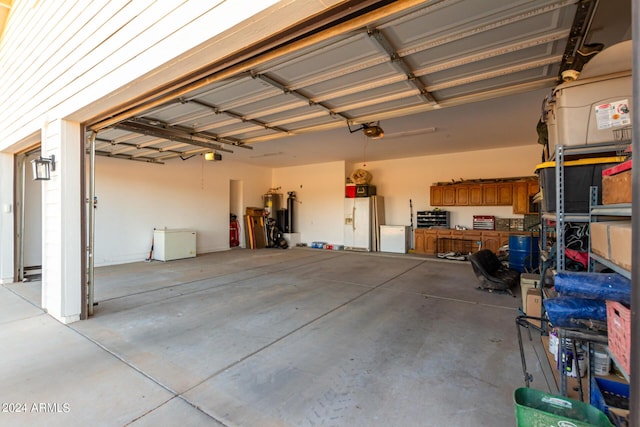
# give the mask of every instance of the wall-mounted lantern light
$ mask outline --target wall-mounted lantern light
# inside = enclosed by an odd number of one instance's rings
[[[55,156],[52,154],[50,158],[46,158],[40,157],[32,160],[33,180],[50,180],[50,172],[55,170]]]

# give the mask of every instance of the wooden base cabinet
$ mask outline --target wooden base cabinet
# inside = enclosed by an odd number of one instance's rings
[[[440,252],[456,251],[459,252],[475,252],[481,249],[489,249],[496,253],[502,246],[509,244],[509,236],[513,234],[522,234],[522,232],[494,231],[464,230],[438,229],[416,229],[414,232],[415,253],[430,255],[435,255]]]
[[[435,255],[436,253],[437,231],[434,229],[415,229],[414,234],[414,240],[415,252],[418,253],[431,255]]]
[[[487,231],[482,233],[482,240],[481,238],[482,245],[482,249],[489,249],[495,253],[497,252],[501,245],[501,233],[494,231]],[[508,241],[508,236],[507,239]]]

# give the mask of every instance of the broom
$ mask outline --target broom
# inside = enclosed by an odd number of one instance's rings
[[[145,258],[145,262],[150,262],[152,259],[154,247],[154,241],[155,233],[154,234],[152,238],[152,242],[149,254],[149,256],[146,260]],[[154,229],[153,228],[154,232],[155,232],[155,228]]]

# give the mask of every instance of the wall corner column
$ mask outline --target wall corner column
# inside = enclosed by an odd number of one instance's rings
[[[69,323],[79,320],[82,312],[82,258],[84,254],[82,246],[82,232],[81,211],[84,207],[80,175],[82,160],[79,146],[82,142],[81,127],[79,123],[62,120],[54,120],[47,123],[42,130],[42,157],[49,157],[55,155],[55,171],[51,171],[51,180],[42,181],[42,205],[43,209],[42,222],[43,237],[42,242],[42,306],[53,317],[64,323]]]
[[[0,284],[12,283],[15,279],[14,274],[14,208],[14,155],[0,152]]]

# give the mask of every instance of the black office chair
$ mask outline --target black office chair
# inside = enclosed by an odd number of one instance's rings
[[[495,254],[490,249],[483,249],[477,252],[473,253],[468,257],[474,271],[480,283],[479,288],[491,291],[495,290],[504,291],[512,295],[511,289],[519,284],[520,276],[520,272],[514,269],[511,269],[503,265]]]

